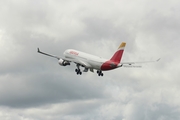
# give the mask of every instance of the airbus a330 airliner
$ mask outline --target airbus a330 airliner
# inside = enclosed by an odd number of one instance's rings
[[[59,65],[64,66],[70,65],[71,62],[74,62],[76,64],[77,68],[76,67],[75,72],[78,74],[76,75],[81,75],[82,73],[80,69],[80,67],[84,67],[83,73],[84,72],[88,72],[89,69],[92,72],[94,72],[94,69],[97,70],[97,74],[100,76],[104,76],[103,75],[102,71],[106,71],[115,69],[123,66],[126,65],[132,66],[132,64],[138,63],[155,62],[155,61],[135,62],[121,62],[122,57],[126,43],[124,42],[122,42],[118,48],[118,49],[111,58],[110,60],[106,59],[96,56],[86,53],[77,50],[71,49],[69,49],[65,50],[64,54],[64,58],[48,54],[40,51],[39,47],[38,49],[38,53],[40,53],[54,58],[58,59],[58,61]],[[160,59],[156,60],[157,61],[160,61],[158,60]]]

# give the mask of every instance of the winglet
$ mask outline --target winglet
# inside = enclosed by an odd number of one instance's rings
[[[126,44],[125,42],[122,42],[119,47],[118,49],[123,48],[127,45]]]
[[[162,58],[160,58],[156,60],[157,62]]]
[[[40,52],[40,50],[41,49],[37,48],[37,52]]]

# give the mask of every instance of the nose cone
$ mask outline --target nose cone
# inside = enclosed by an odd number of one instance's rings
[[[65,50],[63,54],[66,55],[68,54],[70,50],[68,49],[66,50]]]

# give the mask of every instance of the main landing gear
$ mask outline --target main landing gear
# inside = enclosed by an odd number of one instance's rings
[[[79,70],[81,69],[75,69],[75,71],[77,74],[78,76],[78,74],[81,75],[83,73]]]
[[[76,64],[77,68],[76,67],[75,71],[77,74],[78,75],[82,75],[82,73],[80,69],[81,64],[80,66],[80,64]],[[103,76],[103,74],[101,70],[97,70],[98,77],[99,76]],[[88,68],[85,68],[83,72],[88,72]],[[91,72],[93,72],[93,68],[92,70],[90,69]],[[82,67],[84,67],[83,65]]]
[[[75,72],[78,74],[76,75],[81,75],[82,73],[79,67],[81,65],[77,64],[76,67],[77,65],[77,69],[75,69]]]
[[[99,71],[97,71],[98,76],[103,76],[103,75],[102,71],[97,70]]]

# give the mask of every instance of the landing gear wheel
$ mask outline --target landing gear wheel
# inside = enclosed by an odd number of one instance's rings
[[[103,76],[103,75],[102,71],[97,71],[98,75],[99,76]]]
[[[82,73],[79,67],[82,66],[80,64],[76,64],[77,68],[76,67],[75,71],[77,74],[78,76],[78,74],[81,75]]]
[[[101,76],[103,76],[103,73],[101,73]]]
[[[79,70],[81,69],[75,69],[75,71],[77,74],[78,76],[78,74],[81,75],[83,73]]]

